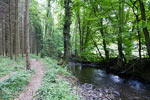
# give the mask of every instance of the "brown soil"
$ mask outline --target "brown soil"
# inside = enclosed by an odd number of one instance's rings
[[[31,69],[34,69],[35,70],[35,74],[31,76],[33,77],[32,78],[25,90],[25,91],[22,92],[19,97],[14,100],[33,100],[33,97],[38,89],[40,88],[42,81],[43,75],[44,77],[45,70],[41,61],[37,61],[36,59],[32,59],[31,64]]]

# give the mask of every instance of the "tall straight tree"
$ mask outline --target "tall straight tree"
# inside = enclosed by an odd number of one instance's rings
[[[30,56],[29,58],[30,54],[29,41],[29,0],[26,0],[25,3],[25,27],[24,25],[25,29],[25,33],[26,47],[26,69],[29,70],[31,69],[30,64]]]
[[[147,50],[149,57],[150,59],[150,42],[149,33],[147,27],[148,26],[144,26],[143,29],[144,35],[145,37]],[[143,21],[143,26],[147,20],[146,18],[145,9],[144,3],[143,0],[139,0],[140,7],[141,13],[141,17]]]
[[[8,10],[9,18],[8,22],[9,26],[8,24],[9,30],[9,51],[10,59],[13,59],[13,52],[12,43],[12,39],[11,26],[11,0],[9,0],[8,3]]]
[[[122,66],[123,64],[124,61],[125,63],[125,57],[123,51],[122,42],[122,38],[123,26],[124,22],[123,21],[124,7],[124,3],[123,0],[119,0],[119,21],[118,19],[119,23],[119,27],[118,38],[118,44],[119,58],[119,65]]]
[[[48,27],[48,21],[50,14],[50,1],[52,0],[47,0],[47,5],[48,3],[47,7],[47,11],[45,23],[45,39],[47,37]]]
[[[64,59],[67,64],[70,56],[70,25],[71,21],[70,23],[71,18],[70,13],[70,7],[71,9],[70,4],[71,0],[64,0],[65,12],[65,20],[63,33],[64,35]]]
[[[19,37],[18,34],[19,36],[18,31],[19,33],[18,28],[18,0],[15,0],[15,60],[17,60],[18,51],[19,47],[18,49],[19,44],[18,46],[19,43],[18,38]]]
[[[25,41],[24,36],[24,31],[25,33],[24,28],[24,18],[25,20],[24,15],[24,2],[22,0],[22,9],[23,13],[22,11],[21,24],[22,28],[21,31],[22,35],[21,42],[21,47],[22,51],[21,49],[22,53],[22,57],[24,57],[24,51],[25,53],[24,46],[25,48],[24,44],[25,45],[24,41],[25,43],[24,39]]]
[[[5,28],[4,30],[5,26],[5,14],[3,17],[2,27],[2,31],[3,39],[2,37],[3,41],[2,39],[3,43],[3,56],[5,56]]]

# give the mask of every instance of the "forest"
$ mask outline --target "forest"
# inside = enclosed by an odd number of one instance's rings
[[[0,100],[150,100],[150,35],[149,37],[150,29],[150,0],[0,0]]]

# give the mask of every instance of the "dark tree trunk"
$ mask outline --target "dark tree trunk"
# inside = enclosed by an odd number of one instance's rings
[[[150,44],[149,33],[146,25],[145,27],[143,27],[143,30],[146,42],[146,45],[149,58],[150,58]],[[143,21],[143,25],[144,25],[146,21],[145,9],[144,5],[143,0],[139,0],[140,7],[142,20],[145,21],[144,23]]]
[[[99,55],[103,60],[104,62],[104,58],[101,53],[96,42],[97,41],[94,41],[93,37],[92,40],[94,44],[94,45],[96,48],[99,54]]]
[[[2,43],[2,37],[4,36],[2,35],[2,21],[0,17],[0,57],[4,53],[2,51],[3,51],[2,48],[4,47],[2,46],[4,44]],[[0,16],[1,17],[1,16]]]
[[[129,1],[132,3],[133,7],[132,7],[133,12],[136,18],[136,24],[137,24],[136,30],[137,29],[137,36],[138,36],[139,48],[138,50],[139,51],[139,57],[141,62],[142,57],[142,55],[141,55],[142,46],[141,45],[143,44],[141,43],[141,34],[140,34],[140,29],[138,24],[139,24],[139,21],[141,21],[139,20],[139,14],[138,13],[139,11],[138,11],[138,7],[136,6],[136,3],[137,1],[133,2],[132,0]],[[136,8],[136,11],[135,11],[135,8]],[[136,13],[137,12],[137,13]]]
[[[12,38],[11,25],[11,3],[10,5],[11,0],[8,1],[8,5],[9,9],[8,7],[9,11],[9,22],[8,20],[9,26],[9,51],[10,59],[13,59],[13,50],[12,45],[13,47],[12,42],[13,44]]]
[[[78,25],[76,22],[75,27],[75,57],[79,56],[78,55],[77,48],[78,37],[77,39],[77,31],[78,27],[77,29]]]
[[[6,56],[9,56],[8,51],[9,53],[9,33],[10,35],[9,30],[9,25],[8,20],[9,14],[6,14],[5,18],[6,16],[5,21],[6,19],[5,23],[6,21],[5,26],[5,52]]]
[[[64,35],[64,59],[67,64],[70,56],[70,22],[71,18],[70,13],[70,5],[69,5],[71,1],[69,0],[64,0],[65,8],[65,20],[63,33]]]
[[[83,47],[82,42],[82,35],[81,26],[80,13],[79,15],[80,11],[77,16],[78,24],[79,29],[80,41],[80,54],[82,51],[82,45]]]
[[[119,26],[118,39],[118,46],[119,56],[119,60],[118,58],[119,62],[118,63],[121,68],[123,65],[123,63],[127,62],[126,61],[125,57],[123,53],[122,40],[123,24],[123,16],[124,6],[124,2],[123,4],[121,0],[119,0]]]
[[[90,32],[90,29],[88,25],[86,30],[88,30],[86,32],[84,44],[84,48],[86,48],[89,38],[90,34],[89,30]]]
[[[5,14],[3,17],[2,27],[2,31],[3,39],[2,38],[3,44],[3,48],[2,46],[3,50],[3,56],[5,56]]]
[[[18,28],[18,0],[15,0],[15,60],[17,60],[18,52],[19,47],[18,49],[19,44],[18,46],[19,43],[18,38],[19,36],[17,35],[19,35],[18,31],[19,33]]]
[[[100,27],[100,32],[102,36],[103,40],[103,47],[105,52],[106,60],[109,61],[109,52],[107,48],[105,36],[103,28],[103,19],[101,17],[100,21],[100,25],[101,29]]]
[[[140,60],[140,62],[142,58],[141,51],[142,49],[141,44],[142,46],[141,41],[141,37],[140,30],[138,25],[139,21],[139,19],[138,15],[136,15],[136,19],[137,27],[137,31],[139,43],[139,47],[138,51],[139,49],[139,54]]]

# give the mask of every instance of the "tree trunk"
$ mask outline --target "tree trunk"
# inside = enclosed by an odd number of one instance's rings
[[[150,44],[149,33],[146,25],[144,28],[143,26],[143,30],[146,42],[147,52],[150,59]],[[140,7],[142,20],[144,21],[143,24],[144,26],[146,22],[145,8],[144,5],[143,0],[139,0]]]
[[[47,9],[47,13],[45,23],[45,38],[44,36],[45,40],[46,40],[48,29],[48,23],[50,22],[48,22],[50,11],[50,1],[52,0],[47,0],[48,2]]]
[[[9,49],[9,33],[10,35],[9,30],[9,17],[8,19],[9,15],[10,14],[6,14],[5,19],[5,23],[6,21],[5,26],[5,52],[6,56],[10,56],[8,55]]]
[[[136,15],[136,19],[137,27],[137,31],[139,43],[139,47],[138,51],[139,49],[139,54],[140,60],[141,62],[142,57],[141,53],[142,47],[141,48],[142,43],[141,45],[141,39],[140,30],[138,25],[139,21],[139,19],[138,15]]]
[[[78,37],[77,39],[77,28],[78,26],[76,22],[75,27],[75,57],[79,56],[78,55],[77,48]]]
[[[26,0],[25,3],[25,33],[26,47],[26,69],[28,70],[32,69],[30,67],[30,54],[29,41],[29,0]]]
[[[65,8],[65,20],[63,33],[64,35],[64,59],[67,64],[70,56],[70,22],[71,18],[70,13],[70,7],[69,3],[70,5],[70,0],[64,0]]]
[[[21,35],[22,33],[21,40],[21,49],[22,57],[24,57],[24,2],[22,0],[22,10],[23,14],[22,12],[21,23]]]
[[[119,0],[119,26],[118,39],[118,46],[119,56],[119,60],[118,58],[119,62],[118,63],[121,68],[123,65],[123,63],[127,62],[126,61],[125,57],[123,53],[122,40],[123,24],[123,20],[124,8],[124,2],[123,4],[121,0]]]
[[[100,27],[100,32],[102,36],[103,40],[103,47],[105,52],[106,60],[109,61],[109,52],[107,48],[105,36],[103,29],[103,18],[101,18],[100,21],[100,25],[101,29]]]
[[[96,48],[99,54],[99,55],[102,59],[104,62],[104,58],[101,53],[96,42],[97,41],[94,41],[93,37],[92,40],[94,44],[94,45]]]
[[[2,36],[3,41],[2,39],[3,43],[3,56],[5,56],[5,15],[3,17],[2,28],[2,32],[3,38]]]
[[[3,35],[2,34],[2,20],[0,18],[0,57],[3,53],[2,50],[3,52],[2,47],[3,47],[2,44],[3,46],[2,39]],[[0,15],[0,17],[1,17],[1,16]]]
[[[8,7],[9,11],[8,14],[9,12],[9,22],[8,20],[9,26],[8,24],[9,28],[9,51],[10,59],[13,59],[13,54],[12,41],[13,43],[12,38],[11,25],[11,5],[10,4],[11,0],[8,0],[8,5],[9,9]]]
[[[78,24],[80,37],[80,54],[82,51],[82,35],[81,26],[80,13],[79,15],[80,11],[77,16]]]
[[[18,49],[19,44],[18,46],[19,42],[18,39],[19,41],[18,37],[19,38],[18,34],[19,36],[18,25],[18,0],[15,0],[15,62],[17,60],[18,52],[19,47]]]

